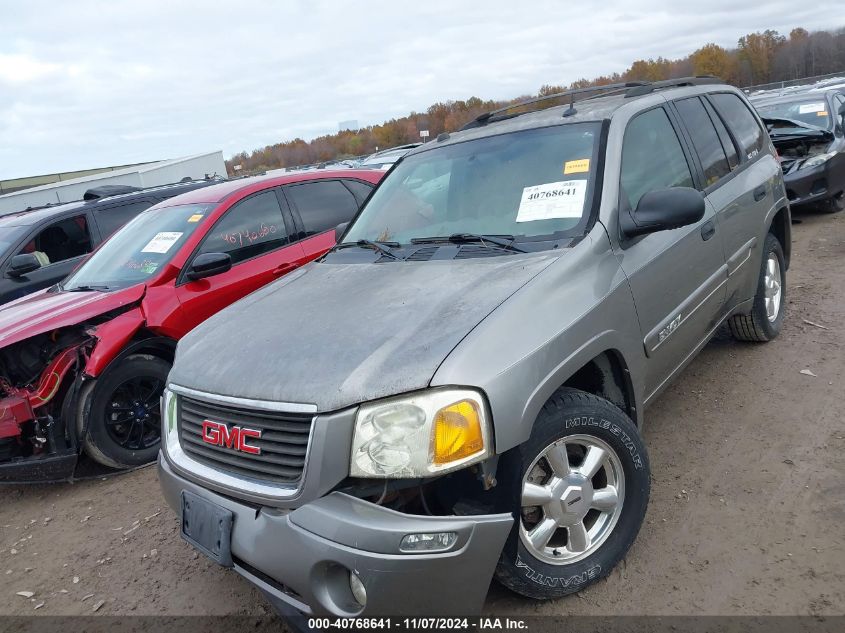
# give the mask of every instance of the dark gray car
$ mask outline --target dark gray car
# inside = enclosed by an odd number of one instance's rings
[[[778,153],[784,175],[787,196],[792,206],[814,205],[830,212],[837,212],[845,209],[845,97],[838,89],[822,90],[808,90],[781,95],[763,94],[753,96],[751,100],[766,125]]]
[[[650,491],[649,459],[640,434],[646,408],[725,322],[740,341],[771,341],[781,329],[790,245],[790,214],[778,161],[761,122],[740,91],[712,80],[691,79],[660,83],[620,85],[566,95],[575,103],[521,113],[508,109],[481,116],[458,133],[444,135],[408,153],[379,185],[330,254],[217,314],[181,341],[163,404],[165,428],[159,475],[166,498],[181,518],[183,538],[259,587],[278,608],[318,614],[467,614],[480,610],[492,577],[522,595],[542,600],[571,594],[607,575],[630,548],[642,524]]]

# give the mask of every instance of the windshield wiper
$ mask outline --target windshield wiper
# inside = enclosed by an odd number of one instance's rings
[[[361,239],[354,242],[343,242],[335,245],[331,250],[332,251],[353,247],[358,247],[371,248],[379,253],[392,259],[399,259],[399,257],[390,250],[390,247],[398,247],[401,245],[397,242],[387,241],[376,241]]]
[[[108,291],[110,286],[104,285],[80,285],[70,288],[64,287],[60,289],[70,292],[78,292],[101,291]]]
[[[454,233],[448,236],[436,236],[416,238],[411,239],[411,244],[438,243],[478,243],[486,246],[491,244],[509,251],[523,253],[526,251],[514,245],[515,236],[511,235],[500,234],[496,235],[488,234],[458,233]]]

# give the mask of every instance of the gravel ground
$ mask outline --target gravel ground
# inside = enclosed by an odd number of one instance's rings
[[[793,266],[788,275],[788,311],[782,337],[767,345],[738,344],[721,338],[711,343],[646,413],[645,435],[654,474],[651,502],[640,536],[624,562],[609,577],[574,597],[539,604],[521,599],[494,584],[486,602],[489,614],[812,615],[845,614],[845,424],[840,413],[845,397],[845,293],[845,215],[795,214]],[[154,467],[123,475],[65,485],[0,487],[0,615],[150,614],[264,614],[270,611],[261,596],[236,574],[215,566],[179,540],[176,516],[163,504]]]

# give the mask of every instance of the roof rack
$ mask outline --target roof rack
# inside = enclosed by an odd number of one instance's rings
[[[641,85],[633,88],[626,92],[625,97],[635,97],[644,95],[660,89],[700,85],[724,83],[723,79],[710,75],[700,75],[666,80],[654,82],[645,82]]]
[[[140,191],[141,188],[129,185],[102,185],[100,186],[91,188],[86,191],[83,196],[83,200],[89,201],[112,196]]]
[[[194,178],[187,176],[176,182],[147,186],[149,187],[138,187],[130,185],[102,185],[88,189],[83,195],[83,201],[91,201],[114,196],[179,186],[197,182],[205,182],[213,180],[226,180],[215,173],[213,174],[207,174],[202,178]]]
[[[481,126],[489,122],[498,115],[513,109],[564,97],[570,97],[569,107],[562,116],[570,116],[576,113],[574,106],[575,96],[587,93],[600,93],[580,100],[583,101],[616,93],[624,92],[626,98],[645,95],[659,89],[717,83],[724,83],[721,79],[709,75],[704,76],[688,77],[655,82],[641,81],[633,81],[581,88],[541,96],[506,106],[489,112],[483,113],[462,127],[461,131]],[[517,113],[503,118],[509,118],[523,113]]]

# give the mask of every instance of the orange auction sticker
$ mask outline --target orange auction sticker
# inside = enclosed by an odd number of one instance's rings
[[[577,159],[579,160],[566,161],[564,165],[564,169],[563,173],[566,174],[580,173],[589,172],[590,159]]]

